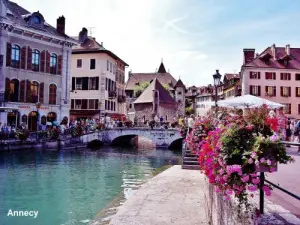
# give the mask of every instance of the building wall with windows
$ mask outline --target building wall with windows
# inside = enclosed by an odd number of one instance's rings
[[[253,55],[252,60],[242,66],[241,75],[242,73],[242,95],[249,94],[280,103],[286,106],[284,109],[285,113],[297,118],[300,118],[300,49],[295,48],[291,49],[289,45],[285,47],[277,47],[273,45],[260,54],[254,56],[254,49],[252,51]],[[243,60],[247,61],[247,57]]]
[[[124,72],[120,73],[119,67],[122,65],[123,72],[127,64],[120,59],[113,53],[103,47],[103,43],[99,44],[94,38],[87,36],[87,31],[84,27],[79,35],[78,39],[81,44],[74,46],[72,54],[72,64],[71,69],[72,73],[71,92],[71,111],[72,119],[81,118],[100,118],[100,112],[102,116],[106,113],[116,117],[124,113],[124,112],[118,103],[118,94],[124,92],[124,86],[116,85],[122,80],[124,84]]]
[[[70,80],[70,69],[71,49],[72,45],[77,44],[75,40],[66,36],[64,32],[65,22],[65,17],[60,17],[57,21],[57,28],[52,27],[46,23],[44,17],[38,12],[31,13],[15,3],[1,0],[2,7],[6,9],[1,12],[5,14],[0,20],[0,41],[1,45],[0,52],[1,59],[0,68],[0,101],[2,106],[10,108],[10,110],[1,114],[1,122],[10,124],[19,125],[21,121],[27,124],[30,130],[36,130],[38,125],[54,120],[61,121],[65,116],[69,118],[70,96],[69,90]],[[20,14],[23,12],[27,14],[24,15]]]

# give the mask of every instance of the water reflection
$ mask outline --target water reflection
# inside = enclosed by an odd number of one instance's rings
[[[41,224],[45,225],[62,224],[85,224],[92,220],[98,212],[107,207],[101,215],[104,219],[108,219],[124,199],[130,197],[139,186],[152,176],[152,172],[154,169],[171,163],[176,164],[180,155],[167,150],[138,151],[134,149],[106,148],[98,152],[83,151],[79,152],[16,152],[0,154],[0,219],[1,223],[11,225],[19,224],[30,225]],[[27,217],[8,217],[6,216],[9,209],[16,210],[38,210],[39,214],[38,218],[34,219]],[[115,201],[108,206],[113,199]]]

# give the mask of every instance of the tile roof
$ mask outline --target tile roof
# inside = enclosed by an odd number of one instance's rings
[[[259,54],[251,61],[242,66],[245,67],[256,67],[267,68],[288,69],[300,69],[300,48],[290,48],[290,55],[291,61],[290,59],[288,63],[285,67],[284,63],[280,62],[280,59],[285,59],[283,58],[287,56],[286,51],[286,47],[275,47],[275,53],[276,59],[274,59],[272,52],[271,47],[266,48],[261,54]],[[262,58],[268,56],[270,56],[269,55],[273,57],[269,59],[269,63],[267,65]]]
[[[72,47],[72,54],[76,54],[93,53],[105,53],[109,55],[113,58],[117,60],[119,60],[125,64],[125,66],[127,66],[129,65],[111,51],[103,47],[103,45],[98,43],[95,38],[89,36],[83,43],[77,45]],[[78,37],[77,38],[78,40]]]
[[[7,19],[14,23],[19,25],[25,27],[42,32],[53,35],[63,38],[69,38],[71,42],[72,41],[76,41],[72,38],[71,38],[65,34],[62,34],[57,31],[55,27],[52,26],[45,22],[44,22],[43,26],[35,27],[36,26],[31,26],[28,22],[33,13],[31,13],[27,10],[20,6],[16,3],[9,1],[8,2]]]
[[[169,91],[166,90],[162,85],[157,78],[154,78],[154,79],[148,87],[142,93],[137,99],[134,103],[134,104],[143,103],[152,103],[153,101],[153,92],[154,90],[158,91],[159,98],[159,102],[160,104],[163,103],[172,104],[176,105],[177,104],[175,100],[171,97]]]
[[[182,81],[180,80],[182,79],[179,79],[174,86],[174,88],[177,87],[183,87],[185,90],[186,88]]]
[[[239,74],[235,74],[227,73],[225,74],[224,75],[224,79],[227,78],[225,79],[230,80],[234,78],[238,78],[236,79],[240,78],[240,75]]]
[[[167,73],[130,73],[129,76],[128,80],[126,84],[126,90],[134,90],[138,82],[140,84],[146,82],[150,82],[156,78],[157,78],[159,82],[163,85],[164,85],[168,84],[171,90],[177,82],[171,74]]]

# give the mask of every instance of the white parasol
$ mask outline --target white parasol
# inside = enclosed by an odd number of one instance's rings
[[[218,101],[218,105],[221,106],[225,107],[244,108],[253,108],[260,107],[264,105],[268,106],[267,107],[275,109],[275,108],[279,108],[284,107],[284,105],[268,100],[251,95],[242,95],[244,96],[236,97],[231,99]]]

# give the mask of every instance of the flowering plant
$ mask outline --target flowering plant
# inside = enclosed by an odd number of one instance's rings
[[[51,138],[49,139],[56,140],[58,139],[61,132],[60,128],[59,127],[55,127],[48,130],[48,136]]]
[[[79,124],[77,124],[76,127],[72,128],[71,133],[72,137],[78,137],[82,135],[83,133],[83,129],[81,125]]]
[[[19,140],[23,141],[27,140],[27,139],[29,136],[29,130],[23,128],[21,129],[17,129],[16,132],[16,136]]]
[[[249,109],[245,116],[237,115],[227,115],[225,119],[217,122],[213,119],[203,118],[195,124],[193,131],[187,136],[186,140],[190,149],[197,153],[200,167],[208,178],[210,183],[216,187],[216,191],[221,193],[227,201],[231,195],[236,197],[241,205],[249,206],[248,202],[249,192],[251,197],[255,196],[250,193],[260,189],[260,181],[257,172],[257,167],[261,164],[266,165],[269,172],[274,172],[274,162],[285,163],[294,161],[286,152],[284,145],[280,142],[281,136],[277,131],[276,118],[270,118],[268,115],[268,109],[266,106],[256,109]],[[263,189],[266,195],[271,195],[271,186],[264,184]],[[206,130],[206,136],[201,132],[198,130]]]

